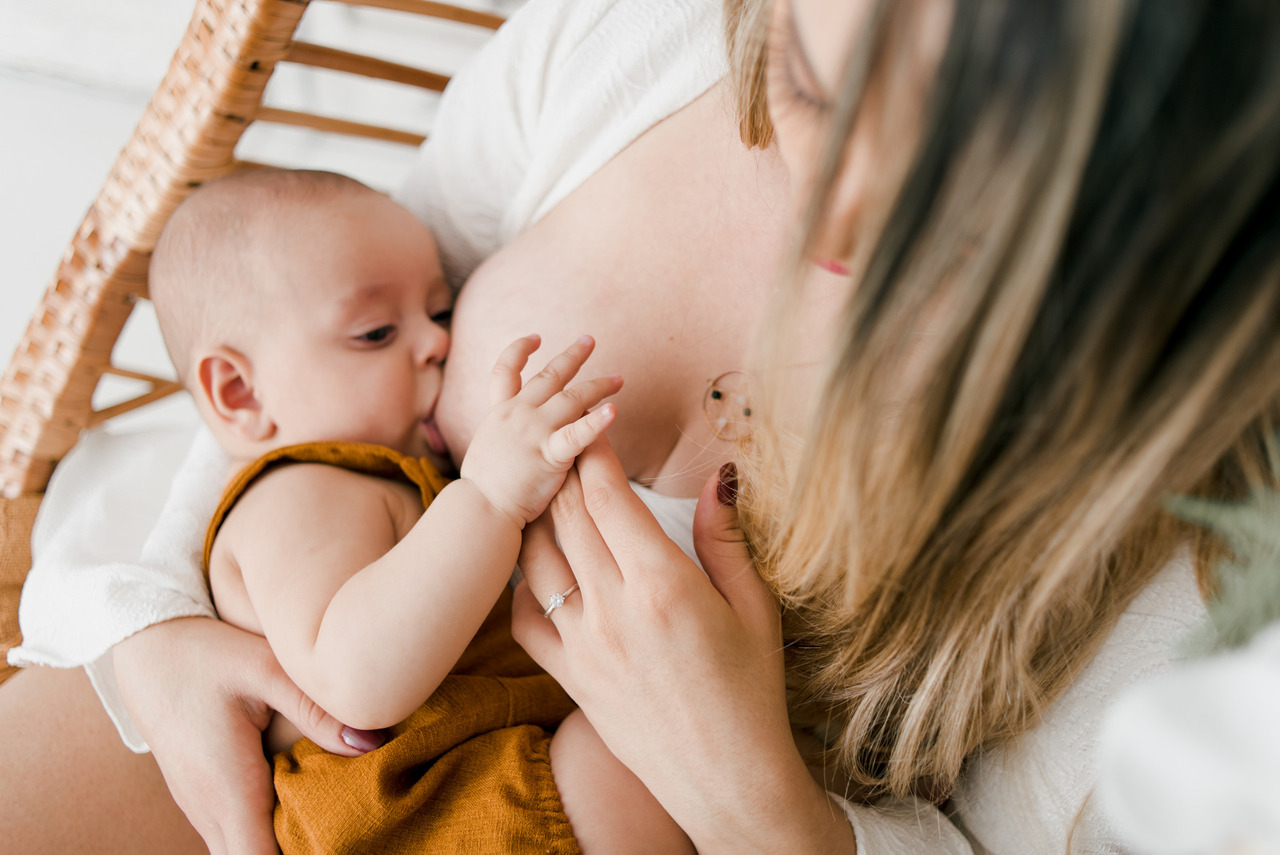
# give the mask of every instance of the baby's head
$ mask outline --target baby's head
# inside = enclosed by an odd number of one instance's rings
[[[243,462],[282,446],[308,441],[343,440],[379,443],[414,456],[446,454],[433,417],[449,342],[447,320],[452,301],[430,232],[402,206],[356,181],[333,173],[264,169],[239,174],[204,185],[180,205],[164,229],[151,259],[150,288],[169,356],[215,435],[232,455]]]

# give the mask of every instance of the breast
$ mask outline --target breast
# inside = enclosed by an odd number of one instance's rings
[[[630,477],[669,495],[693,495],[729,452],[711,434],[702,413],[702,395],[710,378],[745,363],[751,333],[763,310],[785,240],[778,183],[759,179],[776,167],[767,153],[749,152],[738,143],[719,103],[703,97],[642,136],[530,228],[477,268],[463,288],[454,314],[453,337],[437,419],[455,457],[464,451],[488,403],[488,380],[495,358],[512,339],[536,331],[544,340],[526,372],[526,377],[584,332],[597,338],[597,349],[583,368],[582,377],[621,373],[626,385],[615,399],[620,415],[608,434]]]

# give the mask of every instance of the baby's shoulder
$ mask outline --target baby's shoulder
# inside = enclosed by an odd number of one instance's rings
[[[247,487],[237,503],[237,508],[243,505],[282,501],[288,499],[306,504],[338,504],[394,494],[401,485],[389,480],[340,466],[323,463],[303,462],[290,462],[275,465],[259,476]]]
[[[407,514],[415,518],[421,513],[421,502],[416,489],[409,485],[338,466],[320,463],[297,462],[275,467],[257,478],[240,497],[225,519],[223,528],[228,535],[235,531],[255,533],[266,531],[274,538],[288,538],[290,533],[310,534],[331,531],[336,524],[346,529],[355,524],[373,525],[381,519],[389,521],[394,531],[399,531]]]

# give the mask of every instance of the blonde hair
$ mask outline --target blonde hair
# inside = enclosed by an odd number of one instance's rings
[[[856,277],[801,436],[782,425],[788,328],[799,302],[799,263],[780,294],[774,334],[764,347],[762,422],[744,456],[739,505],[759,566],[785,603],[792,714],[826,735],[827,759],[860,797],[914,793],[937,799],[952,791],[967,757],[1026,732],[1086,665],[1131,599],[1186,547],[1203,570],[1220,546],[1205,533],[1166,514],[1162,503],[1173,492],[1234,498],[1277,481],[1275,433],[1280,402],[1280,11],[1229,2],[955,0],[951,28],[914,145],[900,145],[901,164],[884,164],[895,185],[847,238]],[[841,83],[798,260],[831,228],[830,196],[868,92],[915,58],[892,48],[917,18],[917,3],[880,2]],[[882,112],[920,108],[879,97]]]
[[[741,138],[750,147],[767,148],[773,140],[773,127],[768,112],[766,93],[766,80],[769,4],[750,0],[724,0],[724,16],[726,24],[726,46],[738,117]]]

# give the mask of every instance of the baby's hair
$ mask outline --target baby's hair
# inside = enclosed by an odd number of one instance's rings
[[[178,206],[160,235],[150,261],[149,290],[156,309],[165,346],[182,382],[191,385],[194,355],[203,347],[222,345],[240,348],[263,312],[263,296],[267,285],[264,250],[269,250],[273,235],[279,234],[281,216],[296,207],[330,204],[343,195],[377,192],[356,180],[334,172],[261,168],[234,174],[202,185]]]

